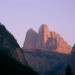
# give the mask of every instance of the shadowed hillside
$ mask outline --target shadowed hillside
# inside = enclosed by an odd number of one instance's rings
[[[7,48],[7,50],[3,50],[4,53],[7,53],[5,54],[15,59],[25,65],[27,65],[27,63],[22,52],[22,50],[14,37],[6,28],[3,24],[0,23],[0,46],[5,47],[3,48]]]
[[[16,59],[11,58],[4,53],[3,50],[8,50],[5,48],[0,47],[0,75],[39,75],[29,67],[27,66],[25,66],[15,60]]]
[[[37,73],[30,68],[27,63],[24,57],[22,50],[14,37],[5,27],[4,25],[0,23],[0,75],[37,75]]]

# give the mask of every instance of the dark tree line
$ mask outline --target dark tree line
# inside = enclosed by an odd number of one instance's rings
[[[66,69],[65,75],[73,75],[73,73],[71,67],[68,65]]]
[[[68,64],[65,70],[65,75],[73,75],[73,73],[71,68]],[[58,75],[62,75],[60,72]],[[53,75],[55,74],[50,74]]]

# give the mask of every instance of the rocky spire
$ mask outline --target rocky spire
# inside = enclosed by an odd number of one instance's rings
[[[70,45],[69,46],[65,40],[64,42],[64,40],[58,33],[51,31],[48,29],[48,25],[42,24],[39,29],[38,33],[36,33],[33,29],[29,29],[26,35],[26,37],[23,47],[24,51],[26,49],[31,50],[32,49],[39,50],[37,49],[44,51],[54,51],[62,53],[69,54],[70,53],[72,49]]]
[[[31,50],[32,48],[32,50],[36,49],[36,42],[37,34],[31,27],[27,32],[25,40],[23,47],[23,49]]]
[[[46,48],[46,43],[49,37],[50,38],[51,37],[50,32],[47,25],[44,24],[43,23],[39,29],[37,39],[36,47],[37,49],[41,49],[45,50]]]

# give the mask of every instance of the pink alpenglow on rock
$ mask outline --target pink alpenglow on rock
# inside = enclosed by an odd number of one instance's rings
[[[58,52],[66,54],[69,54],[71,52],[72,48],[70,45],[69,46],[65,40],[64,42],[64,39],[57,33],[50,30],[49,31],[48,25],[42,24],[39,29],[38,33],[35,32],[32,28],[28,30],[26,36],[23,47],[23,51],[24,50],[30,51],[35,50],[33,51],[37,50],[51,52]]]
[[[47,25],[44,24],[43,23],[39,29],[37,38],[36,45],[36,49],[39,49],[46,50],[46,43],[49,37],[50,38],[51,37],[50,32]]]

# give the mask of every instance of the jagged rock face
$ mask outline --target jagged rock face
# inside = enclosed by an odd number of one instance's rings
[[[32,50],[36,49],[36,44],[37,34],[33,29],[29,29],[27,33],[26,38],[24,44],[23,49],[31,50],[32,48]]]
[[[69,54],[71,51],[71,46],[68,45],[60,35],[55,32],[49,31],[48,26],[44,24],[40,27],[40,28],[37,34],[36,41],[35,39],[36,43],[36,46],[34,51],[33,51],[30,49],[32,51],[26,50],[24,50],[25,56],[26,59],[31,67],[41,75],[52,75],[50,74],[52,73],[48,74],[49,70],[51,73],[51,71],[55,73],[52,74],[57,75],[59,74],[55,74],[58,69],[60,70],[61,66],[62,68],[66,66],[65,64],[67,60],[67,58],[66,54]],[[26,42],[30,36],[31,37],[33,36],[28,34],[26,38],[27,38],[27,40],[25,40]],[[31,40],[32,42],[31,38],[30,41],[28,41],[29,44]],[[31,45],[28,44],[28,46],[31,46]],[[29,49],[31,47],[27,48]],[[26,44],[27,46],[27,43]]]
[[[36,43],[36,49],[39,49],[46,50],[46,43],[49,37],[50,38],[51,37],[50,32],[47,25],[42,24],[42,25],[39,30]]]
[[[48,39],[46,44],[46,48],[48,51],[53,50],[51,51],[55,51],[56,48],[57,50],[57,42],[56,38],[51,37],[51,38]]]
[[[21,49],[17,42],[11,33],[9,33],[9,32],[5,27],[4,25],[0,23],[0,47],[8,49],[5,51],[6,50],[2,51],[5,53],[9,56],[17,60],[18,61],[19,61],[23,64],[25,64],[26,60],[25,62],[25,58],[22,57],[24,57]]]
[[[53,37],[56,41],[56,47],[57,45],[56,51],[62,53],[67,54],[71,53],[72,49],[73,48],[69,45],[68,45],[66,41],[64,41],[64,40],[60,35],[55,32],[51,32],[52,34],[52,39]]]
[[[62,53],[69,54],[70,53],[72,49],[70,45],[67,44],[67,42],[65,42],[63,38],[58,34],[55,32],[49,31],[48,26],[44,24],[43,23],[39,29],[38,33],[37,33],[31,29],[29,30],[28,30],[25,41],[23,47],[24,50],[27,50],[25,49],[30,50],[39,50],[46,51],[51,52],[49,51],[54,51]]]

